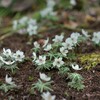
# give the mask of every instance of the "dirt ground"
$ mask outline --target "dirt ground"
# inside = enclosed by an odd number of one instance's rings
[[[76,71],[80,74],[81,74],[84,79],[84,83],[85,87],[83,90],[79,91],[69,87],[67,84],[70,80],[67,79],[67,77],[63,77],[60,75],[59,75],[57,70],[53,69],[49,71],[43,71],[48,75],[50,75],[53,81],[52,86],[53,91],[52,94],[56,95],[56,100],[63,100],[64,98],[67,100],[100,100],[100,61],[99,64],[93,68],[92,68],[89,70],[84,69],[84,68],[80,71]],[[80,12],[76,10],[74,11],[70,10],[66,11],[59,11],[58,14],[62,16],[61,17],[59,21],[55,22],[53,22],[53,26],[58,26],[55,28],[50,28],[49,30],[48,26],[45,26],[46,30],[43,31],[38,34],[41,34],[42,35],[41,39],[47,39],[47,37],[50,37],[51,39],[56,35],[60,34],[61,32],[65,32],[65,38],[67,38],[73,32],[79,32],[82,30],[80,29],[85,29],[89,31],[89,34],[92,34],[94,32],[100,31],[100,9],[99,7],[95,9],[95,8],[88,9],[87,12],[81,11]],[[39,77],[39,72],[41,71],[36,70],[36,66],[34,66],[30,60],[27,60],[22,63],[23,64],[18,64],[18,66],[19,70],[14,74],[13,75],[10,71],[0,68],[0,81],[5,81],[4,79],[6,74],[10,75],[18,86],[18,89],[15,89],[6,93],[0,91],[0,100],[42,100],[40,92],[39,93],[36,89],[34,93],[35,94],[30,94],[30,89],[32,84],[37,82],[37,81]],[[28,36],[29,35],[23,35],[15,33],[16,34],[10,35],[12,36],[7,37],[1,41],[0,42],[0,50],[2,53],[2,49],[5,48],[10,48],[12,51],[21,50],[24,52],[26,57],[32,57],[32,53],[33,43],[32,44],[28,44],[29,39]],[[85,54],[98,53],[98,51],[100,55],[100,47],[95,47],[93,44],[89,43],[82,43],[84,44],[80,44],[76,51],[77,54]],[[11,19],[12,18],[5,18],[4,22],[3,20],[2,23],[3,25],[1,26],[7,26]],[[33,39],[32,42],[36,41],[40,41],[40,39],[33,36],[32,39]],[[59,25],[63,25],[63,27],[59,27]],[[74,20],[72,17],[74,16]],[[72,18],[72,20],[68,20],[71,19]],[[29,78],[31,77],[32,79]]]
[[[54,91],[52,93],[56,95],[57,95],[57,100],[62,100],[64,97],[67,100],[100,100],[100,65],[97,65],[96,67],[88,71],[84,70],[80,71],[79,73],[83,76],[84,80],[85,88],[84,90],[78,92],[78,91],[71,88],[67,86],[68,81],[66,77],[62,77],[61,74],[60,76],[56,70],[47,71],[45,72],[47,75],[51,75],[54,82],[52,83],[52,87]],[[5,76],[5,74],[8,74],[15,78],[13,80],[18,84],[19,88],[12,91],[6,92],[8,93],[2,93],[4,92],[0,91],[0,100],[9,100],[8,98],[12,97],[12,100],[41,100],[41,94],[37,91],[36,90],[34,94],[30,94],[30,90],[28,89],[32,88],[30,86],[38,80],[39,76],[39,72],[40,71],[36,70],[35,66],[33,66],[32,62],[29,61],[23,62],[23,64],[20,64],[18,65],[19,69],[16,74],[12,74],[8,71],[3,70],[5,69],[0,69],[0,80],[3,80]],[[28,39],[26,35],[23,35],[15,34],[3,40],[3,41],[0,45],[0,49],[2,52],[2,48],[9,48],[13,50],[13,51],[20,50],[24,51],[26,56],[30,56],[31,58],[31,52],[32,54],[31,48],[32,50],[33,45],[31,45],[27,44]],[[29,76],[34,78],[31,80],[29,80]],[[50,35],[49,33],[48,35]]]

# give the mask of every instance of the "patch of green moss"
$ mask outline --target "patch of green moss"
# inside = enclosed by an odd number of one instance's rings
[[[80,62],[84,67],[85,68],[88,70],[94,67],[100,63],[100,53],[93,53],[91,54],[80,54],[79,57],[78,57]]]

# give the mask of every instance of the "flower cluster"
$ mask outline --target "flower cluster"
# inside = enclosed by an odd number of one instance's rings
[[[53,43],[51,45],[49,42],[49,37],[48,39],[43,41],[42,46],[41,45],[41,44],[36,41],[34,43],[34,47],[33,51],[34,49],[33,55],[33,59],[34,57],[33,61],[38,67],[36,68],[41,69],[47,69],[56,68],[58,69],[62,67],[60,66],[66,66],[66,63],[62,60],[68,56],[66,55],[70,52],[68,51],[71,50],[78,44],[78,39],[82,36],[78,33],[72,33],[70,37],[65,40],[65,42],[63,42],[64,37],[63,33],[60,35],[56,35],[55,38],[52,39]],[[39,55],[39,57],[37,57],[37,53],[41,52],[39,51],[44,52],[46,52],[42,55]],[[41,51],[42,50],[44,51]]]
[[[56,4],[54,0],[47,0],[47,7],[44,9],[40,11],[41,18],[42,16],[43,18],[47,16],[47,15],[54,16],[56,15],[56,12],[53,11],[53,9],[55,5]]]
[[[71,73],[71,71],[72,69],[76,71],[76,72],[82,70],[82,66],[81,68],[79,65],[72,62],[74,59],[70,57],[72,57],[74,52],[74,48],[81,42],[83,41],[90,40],[91,36],[89,35],[87,31],[83,30],[82,31],[82,36],[80,33],[74,32],[68,38],[64,38],[63,32],[61,35],[56,35],[51,41],[53,42],[49,43],[49,39],[50,40],[48,37],[46,40],[42,39],[38,42],[39,41],[36,41],[32,44],[34,44],[32,60],[35,65],[38,69],[42,69],[42,70],[46,69],[49,70],[53,68],[57,69],[58,70],[60,74],[67,75],[67,76],[71,81],[67,84],[70,86],[77,89],[78,90],[84,89],[83,80],[82,76],[76,73]],[[3,48],[3,52],[0,55],[0,67],[2,68],[9,69],[13,72],[17,68],[17,62],[23,62],[25,58],[25,56],[23,52],[19,50],[18,49],[15,53],[8,49]],[[41,95],[44,100],[48,100],[48,98],[52,100],[55,100],[56,96],[54,95],[53,97],[48,91],[52,91],[51,86],[52,80],[51,82],[51,77],[49,77],[45,74],[43,73],[39,73],[40,79],[37,80],[39,81],[34,84],[32,84],[31,92],[34,92],[34,89],[38,89],[41,93],[42,92],[44,93]],[[6,92],[10,89],[14,88],[16,86],[14,82],[13,82],[11,77],[7,77],[9,76],[7,74],[5,78],[6,84],[2,84],[0,87],[0,89],[5,91]],[[94,32],[93,35],[92,40],[95,44],[99,44],[100,42],[100,32]],[[44,92],[45,89],[47,92]]]
[[[28,17],[22,17],[22,18],[18,20],[14,20],[13,23],[13,30],[18,30],[18,31],[20,34],[27,33],[31,36],[32,35],[38,34],[37,33],[37,28],[38,30],[37,21],[34,19],[32,19]]]
[[[62,43],[63,47],[64,48],[68,50],[72,50],[74,46],[76,46],[78,44],[78,40],[80,36],[80,34],[76,32],[77,33],[72,33],[70,37],[65,40],[66,41]]]
[[[80,33],[74,32],[69,36],[71,37],[69,37],[65,39],[64,40],[64,36],[63,34],[65,33],[63,33],[60,35],[56,35],[52,40],[53,43],[50,44],[49,42],[49,38],[46,39],[48,40],[43,40],[42,38],[42,43],[37,41],[34,42],[33,54],[32,58],[33,56],[33,63],[37,68],[38,69],[45,70],[45,69],[49,70],[53,68],[56,68],[58,70],[60,74],[67,75],[69,76],[71,74],[71,70],[69,69],[73,69],[77,71],[78,71],[82,69],[83,68],[78,66],[80,65],[72,63],[72,60],[74,60],[73,54],[74,49],[78,44],[84,40],[85,42],[85,40],[90,38],[90,37],[86,31],[84,30],[82,30],[82,36]],[[40,77],[41,76],[45,78],[47,77],[45,75],[40,73]],[[83,85],[82,82],[80,86]],[[49,80],[49,78],[46,79]],[[80,87],[79,87],[80,89],[82,88]],[[39,82],[41,83],[40,80]],[[76,88],[78,88],[77,86]]]
[[[7,49],[3,48],[3,51],[0,55],[0,66],[3,68],[7,69],[11,69],[12,72],[15,71],[13,70],[17,68],[17,62],[23,62],[23,61],[25,57],[24,53],[23,52],[19,50],[15,52],[15,53],[10,50],[12,49]]]

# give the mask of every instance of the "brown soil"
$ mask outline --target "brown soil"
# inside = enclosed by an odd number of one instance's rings
[[[83,70],[79,72],[84,78],[85,89],[81,91],[77,91],[69,87],[68,86],[67,84],[69,80],[68,81],[65,77],[61,77],[56,70],[47,71],[45,72],[47,75],[51,75],[52,79],[54,82],[52,84],[52,89],[55,90],[51,93],[57,96],[56,99],[57,100],[62,100],[64,97],[67,100],[100,100],[100,65],[99,65],[95,67],[95,68],[88,71]],[[19,88],[8,92],[6,93],[2,93],[4,92],[0,91],[0,100],[9,100],[9,97],[13,96],[12,97],[13,99],[11,100],[41,100],[41,94],[37,91],[32,95],[29,90],[30,89],[32,84],[36,82],[38,82],[37,81],[39,77],[39,72],[32,63],[31,61],[25,61],[27,62],[23,62],[23,64],[20,64],[18,65],[19,69],[16,74],[12,74],[8,71],[3,70],[5,69],[0,69],[0,80],[3,80],[4,82],[4,78],[6,74],[11,75],[16,84],[20,87]],[[30,56],[31,58],[31,52],[32,54],[31,48],[32,50],[33,45],[31,45],[27,44],[28,39],[26,35],[24,35],[14,34],[14,35],[9,37],[5,39],[4,39],[2,43],[0,43],[0,51],[2,51],[2,48],[9,48],[13,50],[13,51],[20,50],[24,51],[26,56]],[[33,77],[33,80],[29,80],[29,77]],[[51,34],[48,34],[48,36],[51,36]]]

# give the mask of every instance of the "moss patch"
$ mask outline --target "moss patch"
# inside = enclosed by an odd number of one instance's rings
[[[100,63],[100,53],[93,53],[91,54],[80,54],[79,57],[78,57],[80,62],[84,67],[85,68],[88,70],[94,67]]]

